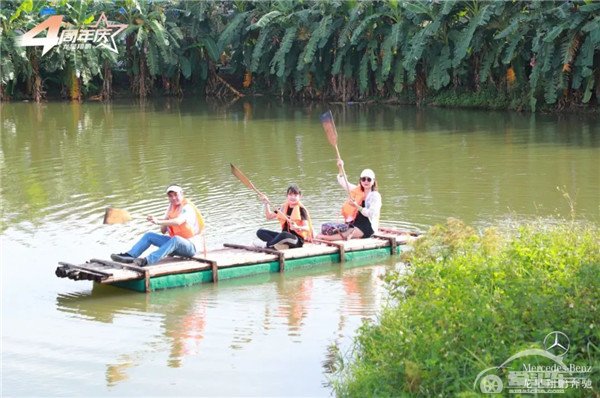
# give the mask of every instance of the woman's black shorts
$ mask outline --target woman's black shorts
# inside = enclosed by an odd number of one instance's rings
[[[352,226],[359,229],[363,232],[364,238],[368,238],[374,234],[374,232],[371,225],[370,220],[359,212],[358,212],[357,216],[353,223],[351,223],[351,227]]]

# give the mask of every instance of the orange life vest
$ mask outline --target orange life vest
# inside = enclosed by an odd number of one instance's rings
[[[345,222],[351,222],[355,220],[358,213],[358,209],[351,204],[349,199],[342,205],[341,213],[343,217]],[[350,196],[357,204],[361,205],[365,199],[366,196],[364,191],[359,186],[350,191]]]
[[[187,201],[187,199],[183,199],[180,206],[173,208],[173,206],[169,206],[167,213],[167,219],[172,219],[177,218],[180,214],[184,206],[190,204],[194,211],[197,219],[199,230],[200,232],[204,227],[204,221],[202,216],[200,212],[193,203]],[[173,226],[169,226],[168,229],[169,234],[171,237],[175,236],[179,236],[188,239],[198,234],[193,228],[187,221],[179,225]]]
[[[288,221],[286,217],[289,209],[289,205],[287,201],[277,213],[277,217],[281,224],[282,230],[287,230],[286,225],[289,229],[294,231],[306,241],[311,241],[313,237],[313,228],[311,219],[307,209],[299,202],[293,208],[289,219],[295,223],[300,226],[308,226],[308,230],[300,230],[294,229],[291,225],[287,225]],[[305,211],[307,218],[306,220],[302,220],[301,215],[301,208]]]

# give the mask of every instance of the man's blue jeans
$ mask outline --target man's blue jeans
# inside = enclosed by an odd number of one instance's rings
[[[154,264],[170,254],[186,257],[192,257],[196,252],[194,244],[187,239],[177,236],[172,237],[165,235],[152,232],[147,232],[142,237],[127,253],[135,258],[139,257],[142,253],[152,245],[160,248],[150,254],[146,258],[148,264]]]

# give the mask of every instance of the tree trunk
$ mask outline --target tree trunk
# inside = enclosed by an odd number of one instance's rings
[[[71,68],[69,68],[69,77],[68,75],[69,80],[68,84],[69,94],[69,98],[73,101],[81,101],[81,85],[80,78],[78,78],[75,71]]]
[[[31,66],[32,70],[32,74],[27,81],[27,85],[28,93],[33,100],[38,103],[41,102],[45,94],[43,90],[42,83],[42,79],[40,75],[39,68],[39,61],[36,52],[32,49],[28,49],[28,56]]]
[[[100,95],[102,101],[106,101],[111,99],[113,95],[112,88],[112,70],[108,61],[109,60],[105,60],[103,67],[103,84],[102,89]]]

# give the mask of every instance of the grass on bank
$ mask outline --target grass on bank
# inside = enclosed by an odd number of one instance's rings
[[[563,331],[570,339],[570,350],[564,357],[564,363],[591,366],[592,389],[567,389],[565,396],[600,396],[600,248],[600,232],[597,226],[567,222],[517,227],[507,233],[491,227],[481,234],[457,220],[449,220],[447,224],[434,227],[420,240],[406,259],[410,264],[408,273],[392,272],[385,277],[393,304],[384,309],[377,322],[364,324],[359,331],[352,352],[338,358],[337,369],[332,380],[336,395],[349,397],[422,396],[479,396],[480,391],[474,388],[474,380],[482,370],[498,365],[522,350],[534,348],[543,349],[544,336],[553,331]],[[553,365],[546,359],[523,358],[510,369],[521,370],[523,365]],[[507,368],[499,376],[506,381]]]

